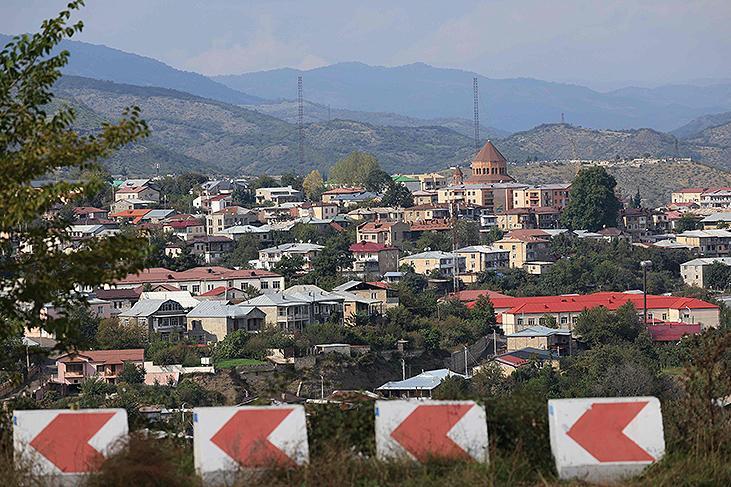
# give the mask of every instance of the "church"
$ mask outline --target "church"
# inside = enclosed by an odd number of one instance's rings
[[[512,182],[515,180],[507,173],[507,161],[491,141],[488,140],[482,148],[476,155],[471,164],[471,176],[467,179],[466,184],[486,184]]]

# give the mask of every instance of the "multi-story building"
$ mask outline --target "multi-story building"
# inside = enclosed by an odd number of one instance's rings
[[[259,258],[256,263],[257,268],[270,270],[285,257],[290,258],[296,256],[301,256],[304,262],[302,271],[313,271],[312,262],[317,255],[322,251],[324,247],[320,245],[308,243],[287,243],[281,245],[260,250],[259,253]]]
[[[685,204],[688,203],[694,203],[700,205],[701,201],[701,196],[708,188],[685,188],[680,190],[672,192],[671,197],[673,203]]]
[[[631,235],[635,239],[645,238],[651,234],[653,229],[653,210],[642,208],[626,208],[621,211],[621,225],[622,229]]]
[[[681,276],[686,284],[690,286],[694,286],[703,288],[707,288],[707,274],[706,272],[711,265],[716,264],[731,266],[731,257],[717,257],[713,258],[697,258],[681,264],[680,269]]]
[[[163,230],[172,233],[181,240],[185,241],[189,241],[206,235],[204,220],[194,219],[188,219],[186,220],[181,220],[169,221],[163,224]]]
[[[450,209],[448,205],[442,204],[433,205],[432,203],[427,205],[419,205],[410,207],[404,209],[403,220],[407,223],[411,223],[427,221],[438,219],[446,219],[450,217]]]
[[[54,383],[61,384],[65,390],[77,386],[88,379],[96,379],[114,384],[124,368],[124,364],[132,364],[142,368],[144,361],[144,349],[130,349],[126,350],[102,350],[73,352],[62,355],[56,359],[57,374],[50,380]]]
[[[465,258],[465,273],[470,274],[477,274],[483,272],[509,267],[510,251],[493,246],[481,245],[475,245],[461,248],[456,251],[458,256]]]
[[[550,207],[537,207],[533,208],[514,208],[496,215],[496,223],[499,228],[504,231],[538,229],[554,229],[559,227],[560,211],[558,208]]]
[[[178,302],[172,299],[140,299],[131,308],[120,313],[119,318],[122,323],[128,324],[137,325],[143,328],[150,334],[154,333],[158,335],[164,340],[174,340],[180,337],[186,330],[185,316],[188,310]]]
[[[374,221],[363,223],[357,227],[356,238],[357,242],[369,242],[382,244],[391,247],[395,246],[397,247],[401,245],[405,237],[405,233],[409,231],[409,225],[401,221]]]
[[[700,203],[701,208],[731,208],[731,188],[709,188],[701,194]]]
[[[304,200],[302,191],[296,190],[290,186],[278,187],[260,188],[256,189],[256,204],[262,204],[268,202],[272,202],[278,205],[287,202],[296,202]]]
[[[201,294],[221,286],[230,287],[241,289],[251,286],[265,293],[278,291],[284,288],[284,278],[280,275],[267,270],[253,269],[242,269],[236,270],[218,266],[209,266],[207,267],[197,267],[181,272],[177,272],[164,268],[148,268],[136,274],[131,274],[124,278],[116,281],[109,287],[114,288],[134,288],[148,284],[152,286],[161,285],[172,285],[181,290],[188,291],[193,295]]]
[[[510,255],[509,259],[510,267],[517,268],[522,268],[526,262],[537,261],[548,261],[549,243],[548,237],[541,237],[520,231],[514,231],[492,244],[497,248],[509,251]]]
[[[224,236],[216,235],[205,235],[196,237],[189,241],[192,248],[191,250],[192,254],[198,256],[202,262],[208,264],[215,263],[221,260],[225,254],[233,250],[236,242],[232,239]]]
[[[216,235],[223,231],[224,229],[239,225],[250,225],[257,222],[257,213],[252,210],[238,206],[229,206],[221,210],[216,211],[206,215],[206,221],[207,233],[211,235]]]
[[[513,197],[513,208],[529,208],[550,207],[562,209],[566,207],[569,199],[570,183],[563,183],[559,184],[551,184],[532,186],[520,187],[513,189],[512,193]]]
[[[316,286],[306,285],[293,286],[282,292],[264,294],[241,303],[241,305],[256,307],[265,313],[265,322],[267,327],[275,327],[288,333],[301,332],[308,324],[327,321],[334,315],[342,318],[342,314],[344,298],[337,294],[324,291]]]
[[[160,193],[158,189],[152,186],[149,180],[128,180],[121,185],[114,194],[115,202],[123,200],[137,200],[159,202],[160,200]],[[145,181],[144,183],[137,185],[141,181]]]
[[[224,339],[228,334],[241,330],[251,333],[255,333],[263,330],[266,316],[263,311],[253,306],[235,305],[229,304],[225,301],[210,300],[201,302],[186,315],[187,331],[189,339],[198,343],[215,343]]]
[[[399,252],[398,248],[377,243],[369,242],[360,242],[351,245],[349,249],[354,258],[352,269],[359,277],[367,278],[369,276],[381,276],[388,272],[397,271],[398,267]]]
[[[453,203],[474,205],[485,208],[489,212],[494,211],[494,201],[493,186],[490,184],[461,184],[459,185],[451,185],[438,190],[437,195],[437,200],[439,204],[449,204]]]
[[[331,203],[338,195],[354,194],[364,193],[364,188],[360,187],[352,187],[350,188],[341,187],[330,189],[322,193],[321,199],[323,203]]]
[[[338,203],[326,203],[319,202],[315,203],[305,203],[297,208],[297,217],[312,217],[317,219],[326,220],[334,218],[339,214],[340,209]]]
[[[435,271],[444,275],[454,275],[455,272],[460,273],[464,272],[465,268],[465,258],[461,256],[456,255],[457,265],[455,265],[455,254],[441,251],[429,251],[402,257],[399,262],[399,265],[408,265],[413,267],[414,271],[419,274],[428,275]]]
[[[686,246],[698,252],[701,256],[708,257],[716,257],[729,256],[731,253],[731,231],[720,229],[714,230],[696,230],[684,232],[676,236],[676,243]]]

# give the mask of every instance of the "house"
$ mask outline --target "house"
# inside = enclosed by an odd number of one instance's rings
[[[434,390],[438,388],[444,380],[450,377],[456,377],[467,378],[466,376],[453,372],[448,369],[437,369],[423,372],[413,377],[399,381],[390,381],[377,388],[376,391],[389,398],[431,398]]]
[[[672,203],[695,203],[700,205],[701,201],[701,196],[706,190],[706,188],[687,188],[672,192],[671,197]]]
[[[506,335],[507,347],[507,351],[513,351],[528,348],[557,351],[560,356],[566,355],[570,354],[571,338],[571,330],[551,328],[541,325],[535,325],[510,334]]]
[[[325,291],[316,286],[310,285],[298,285],[289,288],[282,292],[264,294],[240,303],[241,305],[257,307],[266,314],[266,325],[291,333],[302,331],[308,324],[327,321],[334,316],[342,317],[344,297],[337,294]]]
[[[166,220],[167,220],[174,216],[177,212],[173,209],[151,209],[142,215],[140,219],[140,223],[145,224],[159,224]]]
[[[321,199],[323,203],[331,203],[338,195],[354,194],[364,193],[364,188],[358,187],[347,188],[341,187],[343,188],[333,188],[326,191],[322,193]]]
[[[457,255],[456,260],[459,264],[455,265],[455,254],[441,251],[429,251],[402,257],[399,262],[399,266],[404,265],[412,266],[415,272],[419,274],[428,275],[435,271],[443,275],[454,275],[456,271],[458,274],[465,271],[465,258],[461,256]]]
[[[220,235],[204,235],[193,238],[190,242],[192,254],[199,257],[201,261],[207,264],[215,263],[222,259],[225,254],[233,250],[235,246],[235,241],[228,237]]]
[[[643,294],[635,292],[598,292],[593,294],[581,295],[519,297],[494,297],[491,302],[506,334],[515,333],[526,328],[544,324],[546,316],[551,316],[561,329],[572,330],[580,314],[586,310],[601,306],[613,311],[629,302],[641,313],[644,305]],[[673,296],[647,295],[648,322],[658,321],[665,322],[669,321],[701,324],[703,328],[717,328],[720,323],[720,311],[717,305],[699,299]],[[468,308],[473,306],[473,303],[467,303]]]
[[[409,176],[413,178],[418,179],[420,183],[420,191],[435,191],[449,184],[449,179],[445,176],[439,173],[433,172],[432,173],[410,174]]]
[[[335,218],[339,213],[339,205],[336,203],[328,203],[319,202],[315,203],[306,203],[297,208],[297,217],[312,217],[321,220],[325,220]]]
[[[333,288],[333,292],[347,292],[358,296],[365,299],[374,300],[379,303],[380,313],[382,313],[389,308],[398,306],[399,300],[397,291],[393,289],[385,283],[375,282],[367,282],[352,280]]]
[[[495,246],[479,245],[475,245],[456,249],[457,256],[465,258],[465,268],[464,272],[467,274],[476,274],[487,271],[493,271],[502,268],[509,267],[510,261],[510,251]]]
[[[396,271],[398,268],[398,261],[400,252],[398,248],[382,244],[370,242],[361,242],[350,245],[349,250],[353,255],[354,259],[352,269],[357,275],[364,278],[368,276],[375,275],[381,276],[390,271]]]
[[[342,194],[339,194],[335,196],[330,200],[345,208],[358,204],[370,201],[375,201],[380,199],[380,195],[373,192],[363,191],[362,192]]]
[[[414,205],[418,206],[423,205],[432,205],[437,203],[438,199],[438,193],[435,191],[420,190],[412,192],[413,199]]]
[[[663,322],[665,323],[648,324],[647,328],[654,343],[677,343],[685,337],[700,334],[702,331],[700,324],[670,322]]]
[[[94,291],[94,295],[99,299],[110,302],[112,307],[111,314],[113,316],[131,308],[139,299],[141,291],[141,288],[129,288],[127,289],[98,289]]]
[[[537,275],[541,275],[545,273],[555,262],[551,261],[528,261],[524,262],[522,267],[528,274]]]
[[[687,285],[706,288],[707,284],[707,277],[706,272],[709,267],[716,263],[722,264],[727,266],[731,266],[731,257],[716,257],[714,258],[699,258],[688,261],[680,265],[680,273],[683,280]]]
[[[288,202],[298,202],[303,200],[303,195],[302,191],[296,190],[290,186],[284,187],[268,187],[256,189],[256,204],[263,204],[267,202],[271,202],[277,205]]]
[[[143,217],[152,210],[145,208],[139,209],[127,209],[119,211],[114,212],[109,214],[109,218],[113,219],[121,223],[125,223],[135,225],[142,223]]]
[[[120,232],[119,227],[115,224],[108,225],[106,224],[76,224],[69,227],[69,234],[73,240],[84,240],[112,236]]]
[[[527,365],[533,361],[544,363],[550,363],[554,368],[558,368],[558,355],[551,351],[529,347],[521,349],[507,352],[496,356],[494,360],[500,367],[504,375],[509,376],[518,368]]]
[[[513,208],[496,215],[496,223],[499,228],[504,231],[509,231],[523,229],[554,229],[559,228],[559,221],[561,210],[553,207],[531,207],[529,208]]]
[[[438,204],[469,204],[485,208],[490,213],[495,212],[495,205],[493,189],[493,185],[489,184],[459,184],[452,185],[442,188],[437,191],[437,200]]]
[[[180,220],[168,221],[163,224],[163,230],[172,233],[181,240],[186,241],[192,240],[206,235],[204,221],[197,219],[188,219],[184,220]]]
[[[189,291],[175,289],[175,290],[142,291],[140,295],[140,300],[152,299],[163,300],[171,300],[175,301],[183,307],[187,311],[188,311],[198,305],[200,301],[196,298],[193,297]]]
[[[347,213],[347,217],[358,222],[379,221],[403,221],[405,210],[399,207],[366,207],[364,208],[358,208]]]
[[[223,286],[219,286],[197,296],[198,300],[215,300],[231,302],[239,302],[249,298],[250,294],[244,290],[233,287]]]
[[[148,208],[157,204],[156,201],[134,198],[129,198],[116,201],[112,204],[112,212],[116,212],[116,213],[128,210],[143,209]]]
[[[272,240],[272,227],[269,225],[254,226],[250,225],[236,225],[234,226],[225,228],[216,232],[217,234],[237,240],[245,236],[250,235],[256,238],[262,242],[268,242]]]
[[[652,210],[643,208],[626,208],[621,211],[620,218],[623,230],[630,234],[635,239],[641,239],[646,237],[651,233],[653,226]]]
[[[356,228],[356,242],[368,242],[382,244],[391,247],[399,247],[403,242],[405,237],[405,233],[409,231],[409,225],[403,222],[397,221],[375,221],[363,223]]]
[[[720,229],[715,230],[695,230],[682,232],[676,236],[676,242],[699,252],[699,254],[705,257],[719,257],[731,255],[731,231]]]
[[[512,191],[513,201],[513,208],[527,208],[550,207],[560,209],[564,208],[568,205],[571,183],[560,183],[558,184],[550,184],[520,187],[516,188]]]
[[[247,225],[257,222],[257,213],[252,210],[238,206],[227,206],[227,207],[206,215],[206,225],[208,234],[213,235],[219,235],[223,230],[234,226]]]
[[[229,304],[223,301],[202,301],[186,315],[186,319],[188,335],[191,340],[198,343],[215,343],[221,341],[229,334],[238,330],[242,330],[248,333],[253,333],[263,330],[265,322],[265,313],[256,307]]]
[[[104,350],[71,352],[62,355],[56,359],[57,375],[51,379],[53,383],[61,384],[65,392],[71,387],[80,385],[86,379],[99,379],[112,384],[116,383],[118,377],[127,362],[142,367],[144,362],[144,349],[130,349],[128,350]]]
[[[544,236],[537,236],[536,234],[516,231],[510,233],[492,244],[499,249],[510,251],[509,262],[510,267],[515,268],[522,268],[526,262],[542,260],[546,260],[549,252],[549,235]]]
[[[108,211],[106,210],[93,207],[75,207],[74,210],[74,214],[76,219],[81,221],[90,220],[103,220],[107,219],[108,215]]]
[[[207,267],[196,267],[185,271],[177,272],[164,268],[148,268],[138,273],[129,275],[122,279],[116,281],[109,287],[124,288],[132,288],[148,284],[152,286],[159,285],[173,285],[183,291],[189,291],[193,295],[204,293],[220,286],[232,287],[243,289],[250,286],[265,293],[284,289],[284,278],[280,275],[269,271],[257,269],[242,269],[236,270],[218,266],[209,266]]]
[[[156,203],[160,201],[160,194],[159,190],[150,184],[149,180],[145,180],[146,182],[137,186],[129,185],[137,183],[130,183],[130,181],[138,181],[136,180],[128,180],[118,188],[114,195],[115,202],[123,200],[127,200],[131,199],[151,201]]]
[[[704,230],[719,229],[725,229],[731,227],[731,212],[715,212],[701,219],[700,222],[702,225]]]
[[[435,220],[436,219],[448,219],[451,215],[449,206],[445,204],[428,204],[424,205],[417,205],[409,208],[405,208],[403,214],[403,221],[407,223],[412,223]]]
[[[267,248],[259,251],[259,258],[256,262],[256,268],[271,270],[285,257],[290,258],[297,256],[302,257],[304,263],[302,269],[304,271],[312,271],[312,261],[324,248],[323,246],[309,243],[287,243],[274,247]]]
[[[141,299],[131,308],[119,314],[119,318],[122,323],[129,324],[135,324],[145,328],[149,334],[155,333],[160,335],[160,338],[164,340],[177,340],[180,334],[186,332],[186,326],[185,317],[187,310],[176,301],[169,299]]]
[[[700,203],[701,208],[731,208],[731,188],[709,188],[701,194]]]
[[[205,212],[218,212],[228,207],[233,201],[231,193],[220,193],[213,195],[203,194],[197,197],[193,201],[193,207],[201,210]]]

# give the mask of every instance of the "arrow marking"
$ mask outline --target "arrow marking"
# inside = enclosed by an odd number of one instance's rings
[[[103,455],[87,442],[113,417],[115,413],[60,413],[29,443],[32,447],[56,466],[61,471],[67,473],[80,473],[95,470],[104,459]]]
[[[648,403],[646,400],[641,402],[594,403],[574,424],[566,434],[600,462],[655,461],[654,457],[623,433],[625,429]]]
[[[474,405],[470,404],[448,404],[444,405],[422,405],[415,408],[390,435],[396,441],[419,461],[424,462],[434,457],[443,457],[457,459],[471,459],[470,455],[459,445],[452,440],[448,435],[451,430]]]
[[[211,439],[212,442],[242,466],[255,468],[275,465],[282,466],[295,466],[295,462],[291,458],[269,441],[268,437],[294,409],[249,409],[237,411]]]

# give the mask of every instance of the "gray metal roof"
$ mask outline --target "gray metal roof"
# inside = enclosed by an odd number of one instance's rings
[[[538,325],[536,326],[532,326],[511,334],[506,335],[507,338],[514,337],[537,337],[557,335],[562,335],[571,336],[571,330],[550,328],[542,325]]]
[[[202,301],[186,315],[189,318],[213,318],[217,317],[236,318],[246,317],[256,310],[263,315],[263,312],[254,306],[231,305],[221,301]]]
[[[435,369],[437,370],[426,371],[413,377],[400,381],[390,381],[377,388],[377,390],[434,390],[442,381],[448,377],[457,376],[465,378],[465,376],[451,371],[448,369]]]
[[[132,308],[121,313],[120,316],[125,317],[130,317],[149,316],[157,312],[162,305],[164,303],[169,300],[159,299],[144,299],[136,302]]]

